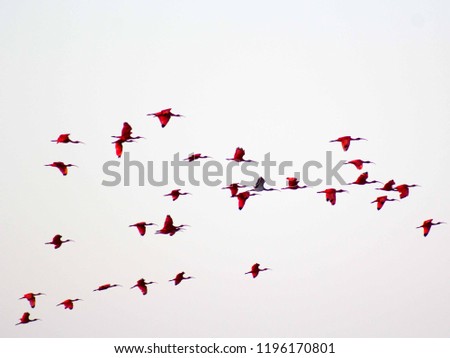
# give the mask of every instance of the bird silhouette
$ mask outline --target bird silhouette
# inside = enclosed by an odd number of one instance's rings
[[[18,323],[16,323],[16,325],[25,324],[36,321],[41,320],[38,318],[32,319],[28,318],[30,317],[30,313],[28,312],[24,312],[21,318],[19,320],[21,321]]]
[[[64,309],[67,309],[72,310],[74,306],[74,302],[78,301],[82,301],[82,299],[75,298],[77,299],[67,299],[64,301],[56,305],[57,306],[64,305]]]
[[[385,202],[390,201],[399,201],[396,199],[390,199],[386,196],[382,196],[378,197],[373,201],[370,203],[377,203],[377,210],[380,210],[383,206]]]
[[[391,179],[380,188],[375,188],[375,190],[391,191],[395,191],[394,187],[395,183],[396,182],[392,179]]]
[[[237,147],[233,158],[226,158],[226,160],[230,160],[238,162],[251,162],[255,163],[255,161],[247,159],[247,160],[244,159],[245,151],[243,148],[239,147]]]
[[[117,284],[111,284],[107,283],[107,284],[100,285],[98,288],[93,290],[94,292],[97,291],[102,291],[115,287],[122,287],[121,285]]]
[[[282,190],[288,190],[286,189],[294,190],[308,188],[308,186],[299,186],[299,179],[298,179],[294,177],[288,177],[286,178],[287,182],[287,187],[282,188]]]
[[[179,114],[174,114],[171,112],[172,108],[168,108],[168,109],[161,110],[160,112],[152,113],[147,114],[147,116],[153,116],[158,118],[161,124],[161,127],[164,128],[168,123],[172,116],[173,117],[184,117],[183,115]]]
[[[23,295],[24,296],[18,299],[27,299],[29,303],[31,308],[35,308],[36,302],[36,296],[45,295],[45,293],[27,293]]]
[[[365,172],[358,176],[358,177],[355,181],[349,184],[349,185],[353,184],[354,185],[363,185],[376,183],[380,183],[380,182],[375,180],[373,181],[368,181],[368,172]]]
[[[431,229],[432,226],[443,224],[446,224],[446,222],[440,222],[432,223],[433,219],[427,219],[429,220],[425,220],[422,225],[417,227],[418,228],[423,228],[423,236],[426,237],[429,233]]]
[[[62,143],[63,143],[84,144],[83,142],[79,141],[74,141],[70,139],[70,133],[66,133],[68,134],[60,134],[56,140],[51,140],[51,142],[56,142],[57,144]]]
[[[258,276],[259,272],[266,271],[266,270],[270,270],[270,268],[262,268],[264,269],[259,268],[260,266],[260,264],[259,263],[255,263],[254,266],[253,264],[250,271],[245,273],[246,274],[252,274],[252,277],[255,278]]]
[[[129,225],[129,227],[136,227],[138,230],[141,236],[144,236],[146,232],[146,226],[158,225],[154,223],[139,222],[134,224]]]
[[[403,184],[396,186],[394,189],[399,192],[399,195],[400,199],[404,199],[405,198],[409,195],[409,188],[416,187],[420,187],[420,185],[414,184],[410,185],[406,184]]]
[[[250,190],[253,191],[257,192],[268,191],[278,191],[278,189],[272,188],[265,188],[264,183],[265,185],[265,180],[263,177],[259,177],[256,182],[253,189]]]
[[[186,159],[185,157],[184,161],[188,161],[191,162],[198,159],[202,159],[211,158],[211,157],[203,155],[200,153],[196,153],[194,154],[190,154]]]
[[[191,193],[183,192],[181,192],[181,189],[174,189],[176,190],[172,190],[170,193],[163,195],[166,196],[171,196],[173,201],[177,200],[178,199],[180,195],[191,195]]]
[[[168,234],[171,236],[172,236],[177,232],[183,229],[185,227],[190,225],[183,224],[178,226],[176,226],[173,224],[173,220],[170,215],[167,215],[165,220],[164,225],[162,229],[156,231],[156,234]]]
[[[173,281],[175,285],[178,285],[183,280],[193,279],[195,277],[190,276],[186,277],[184,277],[185,272],[180,272],[182,273],[178,273],[175,278],[174,278],[168,281],[171,282]]]
[[[141,278],[142,279],[139,279],[135,285],[130,288],[131,289],[137,287],[139,288],[143,295],[146,295],[148,291],[147,285],[154,284],[158,283],[156,282],[151,281],[149,282],[145,282],[145,279]]]
[[[347,151],[349,148],[351,141],[367,140],[368,139],[357,137],[359,138],[353,138],[350,136],[342,136],[344,137],[340,137],[334,140],[330,140],[330,142],[340,142],[344,151]]]
[[[238,200],[238,209],[241,210],[242,210],[245,205],[246,202],[249,197],[252,196],[259,195],[255,193],[251,193],[250,191],[246,191],[238,194],[236,196]]]
[[[51,242],[47,242],[44,244],[49,244],[54,245],[54,249],[56,249],[60,248],[63,243],[72,242],[74,242],[74,240],[69,239],[65,240],[61,240],[62,236],[58,234],[54,236]]]
[[[336,193],[344,193],[344,192],[348,193],[348,191],[346,190],[341,189],[337,190],[334,188],[329,188],[322,191],[318,191],[317,193],[325,193],[326,197],[326,201],[331,203],[331,205],[335,205],[336,203]]]
[[[351,164],[353,165],[359,170],[363,169],[363,165],[366,164],[375,164],[374,162],[362,160],[360,159],[353,159],[355,160],[348,161],[343,164]]]
[[[227,186],[222,188],[223,189],[229,189],[231,193],[231,196],[229,197],[236,197],[239,189],[241,188],[245,188],[246,187],[245,185],[241,185],[237,183],[233,183]]]
[[[71,164],[66,164],[63,162],[57,161],[59,162],[54,162],[50,164],[46,164],[45,166],[50,166],[59,169],[63,176],[66,176],[68,173],[68,168],[71,167],[77,167],[77,165]]]

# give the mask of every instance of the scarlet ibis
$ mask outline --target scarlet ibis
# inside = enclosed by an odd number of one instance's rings
[[[184,117],[183,115],[179,114],[173,114],[171,111],[172,108],[162,110],[159,112],[147,114],[147,116],[153,116],[158,118],[161,124],[162,128],[164,128],[168,123],[172,116],[173,117]]]
[[[135,285],[130,288],[131,289],[137,287],[140,289],[143,295],[146,295],[148,291],[147,286],[148,285],[158,283],[156,282],[151,281],[149,282],[145,282],[145,279],[141,278],[142,279],[139,279]]]
[[[253,189],[250,190],[253,191],[259,192],[264,191],[278,191],[278,189],[272,188],[267,189],[267,188],[264,187],[265,181],[266,180],[262,177],[259,177],[256,182]]]
[[[176,190],[172,190],[170,193],[163,195],[166,196],[171,196],[173,201],[177,200],[178,199],[180,195],[191,195],[191,193],[183,192],[181,192],[181,189],[174,189]]]
[[[60,134],[56,140],[51,140],[51,142],[56,142],[57,144],[62,143],[69,143],[80,144],[84,144],[83,142],[79,141],[74,141],[70,139],[70,133],[66,133],[68,134]]]
[[[146,226],[148,226],[157,225],[153,223],[139,222],[134,224],[129,225],[129,227],[136,227],[138,230],[141,236],[144,236],[146,232]]]
[[[173,225],[173,220],[170,215],[167,215],[165,220],[164,225],[162,229],[156,231],[156,234],[168,234],[171,236],[172,236],[177,232],[187,226],[190,226],[184,224],[177,226]]]
[[[184,277],[185,272],[181,272],[176,275],[176,277],[170,280],[169,281],[169,282],[174,281],[174,284],[177,285],[183,280],[193,279],[195,277],[190,276],[186,277]]]
[[[44,244],[50,244],[54,245],[54,249],[56,249],[60,248],[63,243],[71,242],[75,242],[73,240],[69,239],[65,240],[61,240],[62,236],[58,234],[54,236],[51,242],[47,242]]]
[[[203,159],[210,158],[209,156],[205,156],[200,153],[196,153],[194,154],[190,154],[186,159],[185,157],[184,161],[188,161],[191,162],[197,159]]]
[[[43,295],[45,295],[45,293],[27,293],[22,297],[18,299],[27,299],[32,309],[33,307],[34,309],[36,302],[36,296]]]
[[[231,197],[236,197],[236,196],[238,192],[239,188],[243,188],[246,187],[246,186],[238,184],[239,183],[233,183],[231,184],[226,187],[221,188],[224,189],[229,189],[231,193]]]
[[[254,162],[256,161],[250,160],[246,160],[243,158],[245,154],[245,150],[243,148],[239,147],[237,147],[235,151],[234,157],[232,158],[226,158],[226,160],[232,160],[238,162]]]
[[[118,138],[122,143],[138,139],[146,139],[143,137],[139,136],[133,137],[131,136],[132,132],[132,128],[130,124],[124,121],[122,129],[121,134],[120,136],[112,136],[112,138]]]
[[[392,179],[385,183],[382,188],[375,188],[376,190],[391,191],[395,191],[394,187],[395,183],[396,182]]]
[[[109,289],[115,287],[122,287],[121,285],[117,284],[111,284],[107,283],[109,284],[104,284],[100,286],[96,289],[92,290],[95,292],[96,291],[101,291]]]
[[[388,199],[388,197],[386,196],[382,196],[378,197],[373,201],[370,203],[377,203],[377,210],[380,210],[383,206],[386,201],[399,201],[396,199]]]
[[[41,320],[38,318],[32,319],[28,318],[30,317],[30,313],[28,312],[24,312],[22,316],[19,320],[21,321],[15,325],[26,324],[34,321]]]
[[[270,268],[262,268],[264,269],[259,268],[260,266],[260,264],[259,263],[256,263],[251,267],[251,271],[244,273],[247,274],[252,274],[253,278],[256,278],[258,276],[259,272],[263,271],[270,270]]]
[[[64,309],[68,309],[72,310],[74,306],[74,304],[73,303],[77,301],[82,301],[82,299],[78,299],[78,298],[76,299],[67,299],[64,301],[58,304],[57,305],[57,306],[64,305]]]
[[[122,156],[123,150],[123,143],[134,142],[133,140],[128,140],[124,141],[120,139],[115,140],[117,141],[112,142],[112,144],[115,144],[115,149],[117,157],[119,158]]]
[[[59,162],[54,162],[50,164],[46,164],[45,166],[50,166],[59,169],[62,174],[62,175],[66,176],[68,173],[68,168],[71,167],[77,167],[76,165],[70,164],[66,164],[63,162],[61,162],[57,161]]]
[[[394,189],[399,192],[399,196],[401,200],[409,195],[409,188],[416,187],[420,187],[420,185],[414,184],[410,185],[406,184],[403,184],[396,186]]]
[[[342,136],[344,137],[340,137],[334,140],[330,140],[330,142],[341,142],[342,147],[344,151],[347,151],[350,145],[351,141],[367,140],[368,139],[357,137],[359,138],[351,138],[351,136]]]
[[[322,191],[316,192],[319,193],[325,193],[326,197],[326,201],[331,203],[331,205],[335,205],[336,201],[336,193],[341,193],[345,192],[348,193],[348,191],[346,190],[341,189],[337,190],[333,188],[329,188]]]
[[[288,186],[284,188],[281,189],[285,190],[287,189],[294,190],[300,189],[307,188],[307,186],[299,186],[299,179],[298,179],[294,177],[287,177],[286,180],[287,180],[287,184]]]
[[[365,172],[360,175],[359,176],[353,183],[351,183],[349,184],[363,185],[367,184],[380,183],[379,181],[368,181],[368,172]]]
[[[247,191],[239,193],[237,196],[236,196],[238,200],[238,207],[241,211],[244,206],[247,199],[251,196],[254,196],[259,194],[251,193],[249,192],[251,191]]]
[[[374,162],[362,160],[360,159],[356,159],[354,160],[348,161],[345,163],[343,164],[352,164],[359,170],[361,170],[363,168],[363,164],[375,164]]]
[[[431,228],[431,227],[435,225],[446,224],[446,222],[440,222],[432,223],[433,219],[427,219],[429,220],[425,220],[422,225],[417,227],[418,228],[423,228],[423,234],[425,238],[429,233]]]

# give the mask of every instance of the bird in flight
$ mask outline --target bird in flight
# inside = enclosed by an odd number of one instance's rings
[[[350,136],[342,136],[344,137],[340,137],[334,140],[330,140],[330,142],[340,142],[344,151],[347,151],[350,145],[351,141],[367,140],[368,139],[357,137],[359,138],[353,138]]]
[[[252,277],[255,278],[258,276],[259,272],[263,271],[270,270],[270,268],[260,268],[260,264],[259,263],[255,263],[251,268],[251,270],[250,271],[245,273],[246,274],[252,274]]]
[[[113,138],[117,138],[117,140],[111,143],[115,145],[115,149],[117,157],[120,158],[123,152],[123,143],[134,142],[138,139],[144,139],[146,138],[140,136],[132,137],[132,128],[131,126],[128,122],[124,122],[120,136],[110,136]]]
[[[183,192],[181,192],[181,189],[174,189],[176,190],[172,190],[170,193],[163,195],[166,196],[171,196],[173,201],[177,200],[178,199],[180,195],[191,195],[191,193]]]
[[[177,232],[180,230],[181,230],[186,226],[190,226],[184,224],[177,226],[173,225],[173,220],[170,215],[167,215],[165,220],[164,225],[162,229],[156,231],[156,234],[168,234],[171,236],[172,236]]]
[[[370,203],[377,203],[377,210],[380,210],[383,206],[385,202],[390,201],[399,201],[396,199],[390,199],[386,196],[382,196],[378,197],[373,201]]]
[[[255,193],[251,193],[250,191],[246,191],[238,194],[236,196],[238,200],[238,209],[241,210],[242,210],[245,205],[246,202],[249,197],[252,196],[259,195]]]
[[[341,193],[345,192],[348,193],[348,191],[346,190],[341,189],[337,190],[333,188],[329,188],[322,191],[316,192],[319,193],[325,193],[326,197],[326,201],[331,203],[331,205],[335,205],[336,201],[336,193]]]
[[[74,302],[78,301],[82,301],[82,299],[78,299],[78,298],[76,299],[67,299],[64,301],[56,305],[57,306],[64,305],[64,309],[67,309],[72,310],[74,306]]]
[[[247,160],[244,159],[245,151],[243,148],[239,147],[237,147],[233,158],[226,158],[226,160],[232,160],[238,162],[251,162],[255,163],[255,161],[247,159]]]
[[[66,176],[68,173],[68,168],[71,167],[77,167],[77,165],[70,164],[66,164],[63,162],[58,161],[50,164],[46,164],[45,166],[50,166],[59,169],[63,176]]]
[[[288,177],[286,178],[287,182],[287,187],[282,188],[282,190],[290,189],[291,190],[303,189],[309,187],[307,186],[299,186],[299,179],[298,179],[294,177]]]
[[[29,303],[31,308],[34,308],[36,304],[36,296],[43,295],[45,295],[45,293],[27,293],[23,295],[24,296],[18,299],[27,299]]]
[[[191,162],[198,159],[203,159],[210,158],[212,157],[202,155],[201,153],[196,153],[194,154],[190,154],[186,159],[185,157],[184,161],[188,161]]]
[[[399,195],[400,199],[406,198],[409,194],[409,188],[416,187],[420,187],[420,185],[414,184],[410,185],[406,184],[402,184],[395,187],[394,190],[399,192]]]
[[[265,180],[263,177],[259,177],[256,182],[253,189],[250,190],[253,191],[257,192],[266,191],[278,191],[278,189],[272,188],[268,188],[270,189],[265,188],[264,183],[265,185]]]
[[[359,170],[363,169],[363,165],[366,164],[375,164],[374,162],[362,160],[360,159],[353,159],[355,160],[348,161],[343,164],[351,164],[353,165]]]
[[[61,240],[62,236],[58,234],[54,236],[51,242],[47,242],[44,244],[49,244],[54,245],[54,249],[56,249],[60,248],[63,243],[71,242],[75,242],[73,240],[69,239],[65,240]]]
[[[392,179],[391,179],[380,188],[375,188],[375,190],[391,191],[395,191],[394,187],[395,183],[396,182]]]
[[[117,284],[111,284],[107,283],[109,284],[104,284],[100,286],[96,289],[92,290],[95,292],[96,291],[102,291],[115,287],[122,287],[121,285]]]
[[[184,117],[183,115],[179,114],[175,114],[171,112],[172,108],[170,108],[162,110],[159,112],[147,114],[147,116],[153,116],[158,118],[161,124],[162,128],[164,128],[168,123],[172,116],[173,117]]]
[[[51,142],[56,142],[57,144],[62,143],[69,143],[80,144],[84,144],[83,142],[79,141],[74,141],[70,139],[70,133],[66,133],[68,134],[60,134],[56,140],[51,140]]]
[[[193,279],[195,277],[190,276],[186,277],[184,277],[185,272],[180,272],[182,273],[178,273],[175,278],[174,278],[168,281],[171,282],[173,281],[175,285],[178,285],[183,280]]]
[[[236,197],[239,189],[241,188],[245,188],[246,186],[238,184],[239,183],[233,183],[227,186],[222,188],[223,189],[229,189],[231,193],[231,197]]]
[[[138,230],[141,236],[144,236],[146,232],[146,226],[158,225],[154,223],[139,222],[134,224],[129,225],[129,227],[136,227]]]
[[[433,219],[427,219],[429,220],[425,220],[422,225],[417,227],[418,228],[423,228],[423,234],[425,238],[429,233],[431,229],[432,226],[443,224],[446,224],[446,222],[439,222],[433,223]]]
[[[21,321],[15,325],[26,324],[34,321],[41,320],[38,318],[32,319],[28,318],[30,317],[30,313],[28,312],[24,312],[22,316],[19,320]]]
[[[154,284],[158,283],[156,282],[151,281],[149,282],[145,282],[145,279],[141,278],[142,279],[139,279],[135,285],[130,288],[131,289],[137,287],[140,289],[143,295],[146,295],[148,291],[147,285]]]
[[[377,183],[381,183],[378,181],[368,181],[368,172],[365,172],[358,176],[358,178],[352,183],[349,184],[352,185],[350,184],[360,185],[370,184]]]

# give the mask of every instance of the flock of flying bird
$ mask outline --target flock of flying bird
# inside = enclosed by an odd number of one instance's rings
[[[230,190],[231,198],[237,198],[239,211],[243,209],[247,200],[252,196],[264,191],[278,191],[279,189],[265,187],[265,181],[263,177],[259,177],[253,188],[239,192],[239,190],[247,187],[238,183],[232,183],[222,189]],[[404,184],[396,185],[395,180],[390,180],[382,186],[375,189],[387,192],[395,192],[399,193],[399,199],[390,198],[386,195],[378,196],[372,203],[377,203],[377,210],[381,210],[385,203],[389,201],[398,201],[407,197],[410,188],[420,186],[416,184]],[[112,142],[115,146],[116,157],[121,157],[124,143],[134,142],[144,137],[138,136],[132,136],[132,127],[124,121],[120,136],[111,136],[117,140]],[[189,225],[174,225],[172,217],[167,214],[163,227],[154,233],[172,236]],[[147,114],[158,118],[163,128],[167,125],[172,117],[183,117],[182,115],[172,113],[170,108],[154,113]],[[332,205],[336,205],[336,194],[349,191],[342,189],[328,188],[317,193],[325,194],[325,199]],[[340,142],[345,153],[349,148],[351,141],[367,140],[359,137],[344,136],[329,142]],[[280,190],[294,190],[308,188],[299,184],[299,179],[295,177],[286,177],[287,186]],[[367,185],[381,182],[374,180],[368,181],[368,172],[364,172],[353,182],[347,185]],[[138,288],[144,296],[148,291],[147,286],[156,283],[152,281],[147,282],[142,277],[129,289]],[[237,162],[255,162],[249,159],[244,159],[245,153],[243,148],[239,147],[235,149],[234,157],[225,159]],[[68,167],[77,167],[73,164],[67,164],[58,161],[45,165],[57,168],[64,176],[68,175]],[[146,235],[147,227],[157,224],[149,222],[137,222],[128,226],[136,228],[141,236]],[[427,219],[418,228],[422,228],[425,237],[429,234],[431,227],[436,225],[445,224],[445,222],[433,222],[433,219]],[[46,295],[42,292],[35,293],[29,292],[19,298],[28,300],[31,309],[36,307],[36,296]],[[74,241],[69,239],[63,240],[61,235],[56,234],[51,241],[44,244],[54,245],[54,249],[58,249],[65,243]],[[57,139],[50,141],[58,144],[63,143],[83,144],[83,142],[71,140],[69,134],[60,134]],[[251,274],[254,279],[261,272],[271,268],[260,268],[260,263],[254,263],[246,274]],[[373,162],[359,159],[354,159],[344,163],[354,165],[357,170],[362,170],[365,164],[373,164]],[[73,299],[66,299],[56,305],[70,310],[74,309],[74,302],[83,301],[78,298]],[[170,196],[174,202],[182,196],[191,194],[179,189],[175,189],[163,196]],[[180,272],[174,278],[168,281],[178,285],[183,281],[195,278],[191,276],[185,276],[185,272]],[[24,312],[16,325],[25,324],[39,320],[38,318],[30,319],[30,312]],[[201,159],[211,158],[200,153],[196,153],[188,156],[185,160],[190,162]],[[104,291],[122,285],[106,283],[101,285],[92,291]]]

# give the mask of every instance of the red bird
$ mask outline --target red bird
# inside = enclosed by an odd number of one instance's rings
[[[18,299],[27,299],[32,309],[33,307],[34,309],[36,302],[36,296],[42,295],[46,295],[43,293],[27,293],[22,297]]]
[[[173,221],[170,215],[167,215],[165,220],[164,225],[162,229],[156,231],[156,234],[169,234],[170,236],[174,236],[173,235],[184,227],[190,225],[185,225],[185,224],[177,226],[173,225]]]
[[[141,236],[144,236],[146,232],[146,226],[150,226],[155,225],[157,224],[151,223],[140,222],[133,224],[129,225],[129,227],[136,227],[138,230]]]
[[[380,183],[379,181],[367,181],[368,177],[368,172],[364,172],[352,183],[349,184],[363,185],[367,184]]]
[[[435,225],[446,224],[446,222],[442,222],[432,223],[433,219],[427,219],[429,220],[425,220],[422,225],[417,227],[418,228],[423,228],[423,234],[425,238],[428,234],[429,234],[431,227]]]
[[[191,154],[186,158],[183,160],[191,162],[197,159],[202,159],[211,158],[208,156],[204,156],[200,153],[195,153],[197,154]]]
[[[395,191],[394,187],[395,183],[395,181],[391,179],[387,183],[386,182],[382,188],[375,188],[376,190],[391,191]]]
[[[174,189],[176,190],[172,190],[170,193],[163,195],[166,196],[171,196],[173,201],[177,200],[178,199],[180,195],[191,195],[191,193],[183,192],[181,192],[181,189]]]
[[[68,309],[72,310],[74,306],[74,304],[73,303],[77,301],[81,301],[83,300],[76,298],[78,299],[67,299],[64,301],[58,304],[57,306],[64,305],[64,309]]]
[[[345,137],[341,137],[334,140],[329,141],[332,142],[341,142],[342,147],[344,151],[347,151],[350,145],[351,141],[368,140],[364,138],[351,138],[351,136],[343,136]]]
[[[190,276],[186,277],[184,277],[185,272],[180,272],[182,273],[178,273],[174,279],[169,280],[169,282],[174,281],[174,284],[177,285],[183,280],[193,279],[195,277]]]
[[[58,138],[55,140],[51,140],[51,142],[62,143],[72,143],[76,144],[81,143],[79,144],[84,144],[83,142],[79,141],[73,141],[69,138],[70,134],[69,133],[67,134],[60,134]]]
[[[270,268],[265,268],[261,269],[259,268],[260,264],[259,263],[255,263],[251,268],[251,271],[244,273],[247,274],[252,274],[253,278],[256,278],[258,276],[259,272],[263,271],[270,270]]]
[[[249,192],[251,191],[246,191],[244,192],[238,193],[236,197],[238,198],[238,207],[241,211],[244,206],[247,199],[251,196],[254,196],[259,194],[251,193]]]
[[[354,160],[348,161],[345,163],[343,164],[352,164],[359,170],[361,170],[363,168],[363,164],[375,164],[374,162],[361,160],[362,159],[356,159]]]
[[[158,118],[161,124],[161,125],[163,129],[168,123],[172,116],[173,117],[184,117],[183,115],[179,114],[173,114],[171,111],[172,108],[162,110],[159,112],[147,114],[147,116],[154,116]]]
[[[419,185],[414,184],[410,185],[406,184],[403,184],[396,186],[394,189],[399,192],[400,196],[399,196],[401,200],[409,195],[409,188],[414,187],[419,187]]]
[[[140,279],[139,279],[135,285],[130,288],[131,289],[137,287],[140,289],[143,295],[146,295],[148,291],[147,286],[148,285],[158,283],[156,282],[151,281],[149,282],[144,282],[146,281],[142,278]]]
[[[378,197],[373,201],[370,203],[377,203],[377,210],[380,210],[383,206],[386,201],[399,201],[396,199],[388,199],[388,197],[386,196],[382,196]]]
[[[233,183],[226,187],[221,188],[224,189],[229,189],[231,193],[231,197],[236,197],[238,192],[239,188],[243,188],[246,187],[246,186],[238,184],[239,183]]]
[[[59,162],[54,162],[50,164],[46,164],[45,166],[49,166],[54,167],[60,170],[60,171],[65,177],[68,173],[68,167],[78,167],[75,165],[71,164],[67,164],[57,161]]]
[[[143,137],[139,136],[133,137],[131,136],[132,132],[132,127],[126,122],[124,122],[123,125],[122,129],[121,134],[120,136],[110,136],[113,138],[117,138],[122,142],[126,142],[138,139],[146,139]]]
[[[281,189],[284,190],[288,189],[295,190],[300,189],[307,188],[307,186],[299,186],[299,179],[298,179],[294,177],[288,177],[286,178],[287,182],[287,187]]]
[[[21,321],[15,325],[26,324],[34,321],[41,320],[39,319],[30,319],[30,313],[28,312],[24,312],[22,316],[19,320]]]
[[[96,289],[92,290],[95,292],[96,291],[101,291],[109,289],[115,287],[122,287],[121,285],[117,284],[111,284],[107,283],[109,284],[104,284],[100,286]]]
[[[336,201],[336,193],[341,193],[345,192],[348,193],[348,191],[340,189],[338,190],[331,188],[325,189],[327,190],[316,192],[319,193],[325,193],[326,195],[326,201],[331,203],[331,205],[335,205]]]
[[[246,160],[243,158],[245,154],[245,150],[243,148],[239,147],[237,147],[233,158],[226,158],[226,160],[232,160],[238,162],[256,162],[252,160]]]
[[[47,242],[44,244],[50,244],[54,245],[54,249],[56,249],[60,248],[63,243],[70,242],[74,242],[73,240],[69,239],[65,240],[61,240],[62,236],[58,234],[54,236],[51,242]]]

